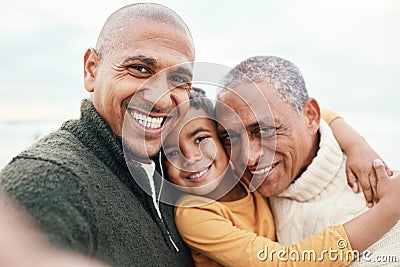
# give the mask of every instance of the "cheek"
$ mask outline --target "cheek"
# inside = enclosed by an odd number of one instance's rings
[[[297,148],[293,145],[297,142],[296,141],[293,137],[278,137],[276,141],[276,152],[283,155],[287,158],[293,159],[296,153]]]
[[[179,180],[179,172],[175,165],[169,162],[164,164],[168,175],[169,180],[173,183],[176,184]]]

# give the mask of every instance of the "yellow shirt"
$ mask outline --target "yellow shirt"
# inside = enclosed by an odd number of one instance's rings
[[[267,200],[258,193],[247,191],[247,196],[240,200],[229,202],[212,201],[200,196],[185,196],[179,201],[180,205],[189,206],[194,203],[198,205],[200,200],[207,204],[194,207],[176,207],[175,212],[176,225],[182,237],[191,249],[193,258],[196,266],[331,266],[345,266],[352,261],[351,247],[349,241],[342,225],[328,227],[322,232],[301,241],[293,245],[283,246],[276,242],[274,222]],[[329,258],[329,250],[337,250],[336,255],[338,259],[334,261]],[[342,250],[338,246],[339,239],[341,245],[347,244]],[[314,253],[309,250],[315,250],[315,260]],[[310,252],[310,261],[308,252]]]
[[[340,118],[342,117],[333,111],[329,109],[325,108],[321,108],[320,110],[321,114],[321,118],[325,120],[328,124],[329,125],[330,125],[332,121],[338,118]]]

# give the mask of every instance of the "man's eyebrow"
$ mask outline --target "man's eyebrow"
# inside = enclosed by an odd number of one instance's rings
[[[261,119],[247,126],[247,128],[261,127],[270,126],[275,126],[275,122],[274,119],[270,118],[261,118]]]
[[[157,63],[156,59],[142,55],[136,55],[138,56],[133,56],[126,58],[123,62],[124,64],[129,62],[132,61],[140,61],[148,65],[155,66]]]
[[[176,72],[180,74],[184,74],[190,77],[191,78],[193,78],[192,72],[188,69],[186,68],[180,67],[176,69]]]

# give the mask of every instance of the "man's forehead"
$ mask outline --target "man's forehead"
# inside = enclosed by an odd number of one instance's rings
[[[274,119],[268,102],[261,90],[253,84],[245,84],[239,88],[235,88],[235,91],[229,90],[221,94],[217,103],[217,120],[223,122],[224,127],[233,128],[243,127],[248,128],[254,127],[258,125],[274,125]]]
[[[132,20],[123,27],[122,26],[124,34],[120,33],[121,36],[112,41],[115,47],[124,47],[130,49],[147,49],[152,50],[158,46],[178,51],[185,55],[190,61],[194,61],[194,46],[192,38],[189,33],[182,29],[173,25],[155,20],[144,18],[137,18]]]

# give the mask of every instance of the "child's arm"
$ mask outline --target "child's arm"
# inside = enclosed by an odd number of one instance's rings
[[[321,111],[322,118],[329,123],[334,135],[340,146],[347,156],[346,169],[347,178],[349,186],[357,193],[359,190],[357,180],[358,180],[362,188],[368,206],[373,207],[373,199],[378,200],[376,196],[376,184],[377,182],[375,172],[372,165],[374,159],[380,158],[378,154],[372,149],[363,137],[348,124],[339,115],[328,109],[323,108]],[[385,164],[388,175],[392,175],[391,171]]]
[[[284,246],[272,241],[272,240],[247,230],[241,229],[233,225],[229,219],[229,211],[224,210],[216,204],[201,207],[185,208],[177,207],[176,212],[176,224],[185,242],[194,250],[225,266],[278,266],[311,266],[315,261],[306,259],[302,261],[294,260],[289,255],[306,255],[310,252],[315,253],[319,265],[328,266],[344,266],[350,263],[352,259],[351,249],[361,252],[378,240],[396,224],[400,217],[400,195],[398,191],[400,187],[400,174],[390,179],[385,172],[383,164],[377,166],[378,188],[378,194],[382,199],[376,206],[342,226],[342,225],[328,227],[322,232],[300,241],[294,245]],[[329,257],[328,251],[336,250],[336,261]],[[266,212],[266,206],[260,205],[260,212]]]
[[[360,251],[366,249],[365,245],[371,245],[376,241],[375,236],[382,236],[399,221],[400,209],[399,204],[400,198],[398,192],[400,185],[400,175],[397,173],[390,178],[389,178],[383,161],[375,159],[373,163],[374,172],[377,179],[377,196],[380,200],[380,202],[376,204],[374,208],[371,209],[345,224],[343,224],[353,248],[354,249]],[[362,223],[365,221],[369,221],[366,223]]]

